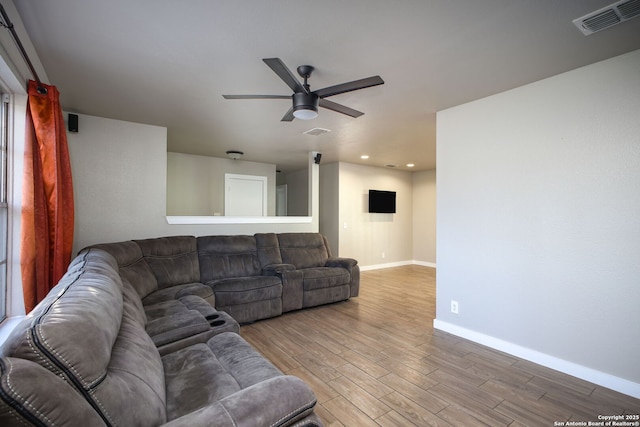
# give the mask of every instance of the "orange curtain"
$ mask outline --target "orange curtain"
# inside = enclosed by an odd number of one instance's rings
[[[21,265],[25,310],[29,312],[41,301],[64,274],[70,261],[73,241],[74,207],[71,170],[64,121],[59,101],[59,93],[56,87],[28,81],[28,98],[25,139],[25,159],[22,208]],[[38,92],[38,86],[47,90],[45,94]]]

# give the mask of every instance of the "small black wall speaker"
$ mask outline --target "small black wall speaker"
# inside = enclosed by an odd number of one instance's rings
[[[68,131],[73,133],[77,133],[78,131],[78,115],[76,114],[68,114]]]
[[[321,160],[322,155],[321,153],[317,153],[314,159],[314,163],[319,165]]]

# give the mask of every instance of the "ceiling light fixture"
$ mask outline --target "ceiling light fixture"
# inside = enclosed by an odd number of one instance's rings
[[[413,163],[410,163],[406,164],[407,167],[412,168],[415,166]]]
[[[306,120],[315,119],[318,115],[318,109],[319,99],[318,95],[311,93],[307,93],[301,92],[293,94],[293,116],[298,119]]]
[[[363,155],[359,157],[364,160],[369,159],[369,156],[367,155]]]
[[[230,151],[226,151],[226,155],[230,158],[234,160],[237,160],[241,158],[244,154],[242,151],[234,150],[228,150]]]

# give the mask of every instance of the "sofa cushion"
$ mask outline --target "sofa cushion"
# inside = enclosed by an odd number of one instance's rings
[[[162,289],[152,293],[143,299],[142,302],[145,306],[178,299],[190,295],[194,295],[199,297],[206,301],[213,307],[215,303],[215,295],[210,287],[198,282],[199,283],[185,283],[180,285],[172,286]]]
[[[187,283],[200,282],[200,276],[196,242],[196,238],[192,236],[173,236],[167,237],[139,240],[134,241],[139,246],[146,261],[157,280],[159,290],[168,287]]]
[[[183,416],[190,417],[201,411],[210,414],[216,414],[216,425],[234,425],[277,426],[308,414],[315,404],[315,398],[309,388],[297,378],[284,375],[237,334],[225,333],[213,337],[205,344],[195,345],[163,357],[167,383],[167,413],[169,421]],[[181,425],[190,425],[187,421]]]
[[[210,331],[210,324],[204,316],[195,310],[185,310],[178,313],[163,317],[159,317],[148,322],[146,329],[148,333],[157,347],[165,345],[186,338]]]
[[[281,264],[283,263],[280,251],[278,239],[277,235],[274,233],[258,233],[254,234],[259,261],[263,269],[267,266]]]
[[[343,268],[322,267],[318,268],[310,268],[302,270],[303,276],[303,285],[304,291],[308,291],[317,289],[349,284],[351,279],[349,272]]]
[[[147,323],[147,318],[146,313],[139,296],[133,287],[126,278],[122,278],[122,282],[123,286],[122,289],[125,308],[138,323],[138,324],[145,328]]]
[[[280,299],[282,296],[282,284],[281,279],[275,276],[260,276],[256,277],[246,277],[232,278],[213,281],[207,283],[214,291],[216,298],[216,305],[219,307],[231,306],[272,299]]]
[[[200,280],[204,283],[218,279],[252,276],[258,276],[262,274],[262,270],[258,255],[255,236],[237,235],[239,236],[202,236],[197,238],[197,243],[200,267]]]
[[[288,264],[293,264],[296,268],[301,269],[315,267],[324,267],[330,255],[323,236],[319,233],[282,233],[278,235],[279,245],[283,263]]]
[[[27,360],[9,357],[0,359],[0,425],[6,426],[15,425],[25,426],[32,425],[104,426],[104,422],[99,415],[83,397],[61,378],[38,364]]]
[[[93,248],[104,250],[111,254],[116,260],[119,267],[119,272],[122,277],[128,280],[141,298],[145,297],[158,289],[158,283],[154,274],[145,260],[141,249],[139,245],[132,241],[123,242],[99,244],[91,246]]]

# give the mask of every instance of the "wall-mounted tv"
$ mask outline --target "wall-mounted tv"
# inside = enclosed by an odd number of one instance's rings
[[[396,213],[396,191],[391,191],[369,190],[369,213]]]

